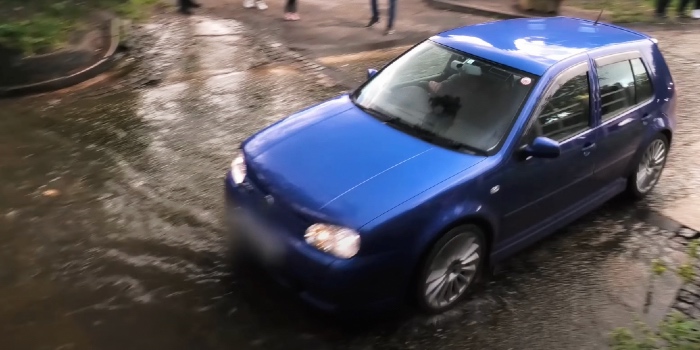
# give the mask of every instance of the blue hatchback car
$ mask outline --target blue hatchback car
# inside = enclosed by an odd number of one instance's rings
[[[659,179],[667,157],[676,124],[676,89],[669,69],[654,38],[621,27],[572,18],[558,17],[543,19],[514,19],[459,28],[438,34],[413,47],[379,71],[369,70],[368,80],[355,91],[303,110],[253,135],[242,144],[225,179],[228,216],[243,244],[279,281],[294,289],[304,300],[328,310],[381,305],[411,298],[425,311],[437,314],[455,305],[486,269],[565,225],[624,191],[639,199],[649,193]]]

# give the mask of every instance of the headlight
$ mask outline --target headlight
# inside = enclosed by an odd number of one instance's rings
[[[315,224],[306,229],[305,238],[307,243],[322,251],[329,253],[339,258],[348,259],[356,255],[360,247],[360,237],[358,233],[353,230],[346,228],[337,226],[322,224]]]
[[[231,164],[231,171],[233,180],[235,184],[239,184],[243,182],[246,176],[247,169],[246,168],[245,159],[242,151],[238,150]]]

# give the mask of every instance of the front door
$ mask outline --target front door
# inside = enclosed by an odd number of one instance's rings
[[[500,240],[517,241],[536,231],[591,193],[592,176],[595,168],[594,156],[597,151],[598,134],[591,111],[591,93],[589,65],[585,62],[573,67],[559,75],[548,89],[540,106],[536,109],[520,142],[521,147],[528,144],[536,137],[543,136],[560,142],[561,156],[552,159],[522,158],[516,153],[513,157],[503,180],[502,193],[508,193],[509,201],[501,204],[503,212]]]

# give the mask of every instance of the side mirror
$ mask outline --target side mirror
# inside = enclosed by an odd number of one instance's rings
[[[373,77],[377,74],[378,71],[375,69],[368,69],[367,72],[367,80],[371,79]]]
[[[523,151],[525,157],[548,158],[558,158],[561,152],[560,146],[558,142],[546,137],[537,137],[532,143],[524,147],[522,151]]]

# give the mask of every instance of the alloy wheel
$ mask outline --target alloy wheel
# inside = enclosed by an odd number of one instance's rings
[[[646,149],[639,163],[636,176],[636,186],[638,191],[643,194],[650,191],[658,181],[664,166],[667,154],[667,147],[665,143],[662,139],[655,139]]]
[[[452,304],[464,294],[475,278],[482,258],[483,245],[478,235],[472,232],[463,232],[454,236],[445,244],[440,249],[431,262],[423,290],[426,304],[435,309],[442,309]]]

